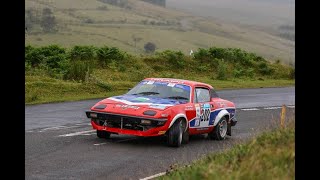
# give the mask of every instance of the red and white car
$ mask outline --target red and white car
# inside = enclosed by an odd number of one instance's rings
[[[125,94],[118,96],[109,97],[95,104],[90,111],[86,111],[87,117],[91,119],[92,127],[97,130],[97,136],[100,138],[110,138],[110,134],[123,134],[139,136],[166,136],[168,145],[178,147],[183,143],[188,143],[190,135],[201,134],[207,133],[211,139],[221,140],[225,139],[227,135],[231,135],[231,127],[236,125],[237,121],[235,117],[235,107],[234,103],[224,99],[219,98],[212,86],[207,84],[198,82],[178,79],[164,78],[148,78],[143,80]]]

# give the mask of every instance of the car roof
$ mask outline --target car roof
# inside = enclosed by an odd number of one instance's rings
[[[200,85],[206,86],[210,86],[208,87],[213,88],[212,86],[208,84],[195,81],[181,79],[169,78],[146,78],[143,80],[154,81],[170,82],[168,83],[172,82],[173,83],[185,84],[191,86],[195,86],[197,85],[202,86]]]

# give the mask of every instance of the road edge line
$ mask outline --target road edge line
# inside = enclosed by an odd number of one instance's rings
[[[166,172],[162,172],[151,176],[149,176],[138,180],[147,180],[151,179],[162,176],[166,174]]]

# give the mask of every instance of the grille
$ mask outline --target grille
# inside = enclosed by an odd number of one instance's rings
[[[153,122],[149,125],[144,125],[140,124],[141,122],[141,118],[130,117],[120,116],[121,115],[104,114],[98,113],[98,115],[97,119],[94,119],[95,124],[100,125],[98,126],[103,126],[115,128],[126,129],[142,131],[145,131],[153,127],[156,127],[158,123],[158,121],[150,121]]]

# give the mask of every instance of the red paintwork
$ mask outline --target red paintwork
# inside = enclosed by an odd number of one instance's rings
[[[191,103],[181,104],[169,107],[163,110],[149,107],[149,105],[133,105],[139,107],[138,109],[128,108],[124,110],[120,107],[117,107],[117,105],[125,105],[125,103],[120,102],[112,100],[107,98],[95,104],[91,109],[91,111],[100,112],[104,112],[125,115],[142,117],[156,119],[165,119],[160,114],[168,114],[167,121],[163,126],[150,129],[146,131],[130,130],[125,129],[115,128],[100,126],[91,121],[93,129],[104,130],[109,132],[121,134],[125,134],[139,136],[158,136],[164,134],[157,134],[161,131],[167,131],[172,120],[178,114],[182,114],[186,115],[188,121],[189,121],[196,117],[195,105],[192,101],[194,96],[194,87],[205,87],[210,89],[214,88],[210,85],[203,83],[192,81],[178,79],[164,78],[147,78],[144,80],[157,81],[163,81],[167,82],[183,84],[191,86]],[[211,111],[221,108],[228,107],[235,107],[234,103],[220,98],[212,98],[210,104],[212,104],[214,108],[211,108]],[[207,133],[211,131],[214,127],[212,126],[205,130],[198,130],[195,128],[189,128],[189,135]],[[143,112],[147,110],[153,110],[158,112],[155,116],[149,116],[143,115]],[[99,110],[92,108],[100,104],[107,104],[107,108],[103,110]],[[186,112],[186,107],[189,107],[194,110],[187,110]],[[195,104],[201,104],[200,102]]]

